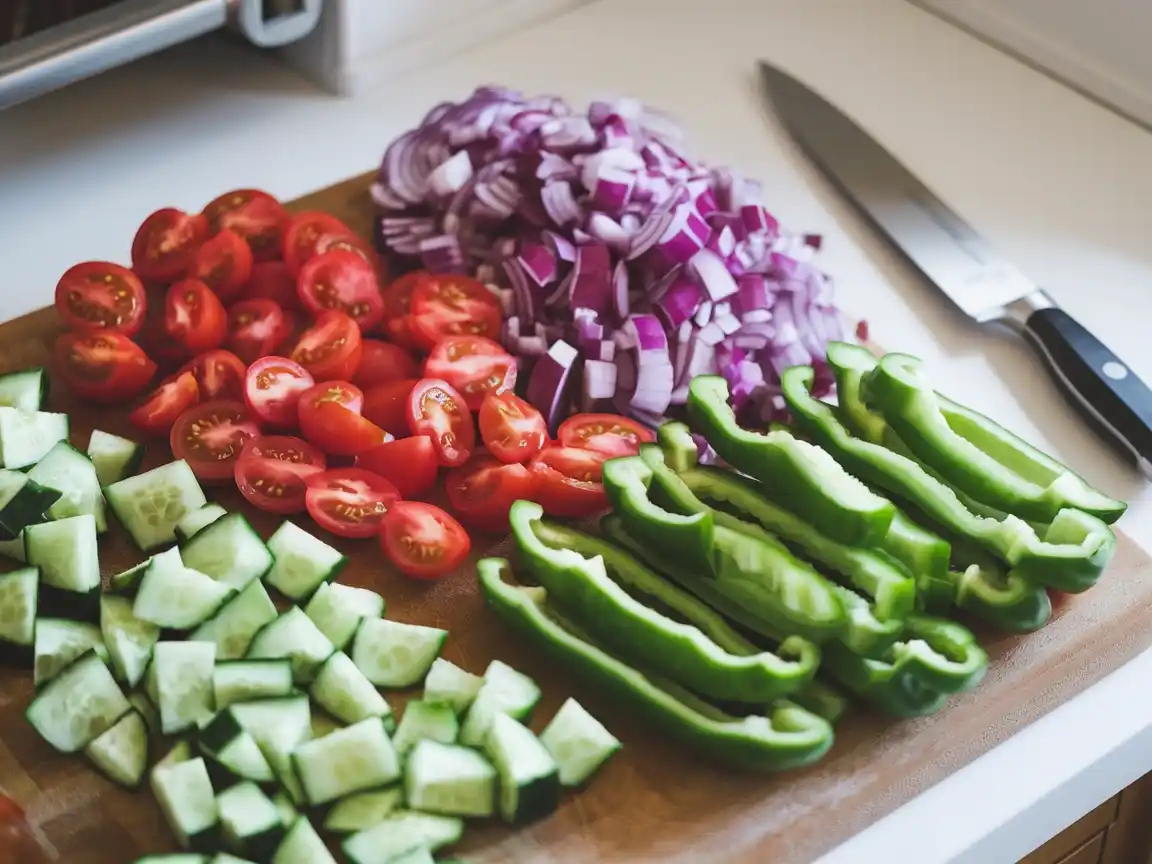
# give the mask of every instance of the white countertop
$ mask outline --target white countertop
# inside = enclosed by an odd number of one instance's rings
[[[1152,258],[1152,136],[900,0],[604,0],[414,75],[393,79],[345,101],[324,95],[266,58],[212,41],[178,49],[0,115],[0,319],[50,304],[56,278],[68,265],[86,258],[126,259],[130,240],[141,217],[165,204],[196,210],[217,193],[236,186],[261,186],[286,199],[374,166],[386,143],[441,99],[462,97],[478,83],[500,83],[583,101],[606,92],[636,96],[673,113],[690,129],[694,151],[714,162],[732,164],[765,181],[766,203],[787,226],[826,234],[823,266],[837,278],[839,299],[848,314],[867,317],[879,342],[923,357],[943,390],[986,411],[1073,465],[1091,481],[1133,504],[1121,527],[1152,551],[1152,498],[1145,483],[1089,433],[1048,383],[1023,343],[973,328],[924,288],[826,190],[761,113],[753,79],[755,58],[767,57],[825,92],[867,126],[931,186],[1146,379],[1152,382],[1152,344],[1148,337]],[[947,861],[1000,864],[1020,857],[1152,767],[1152,652],[1135,661],[826,856],[825,864],[933,864]]]

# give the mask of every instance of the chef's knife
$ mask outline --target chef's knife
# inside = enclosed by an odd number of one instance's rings
[[[929,281],[974,321],[1005,323],[1023,334],[1040,352],[1054,376],[1088,417],[1134,455],[1142,472],[1152,478],[1152,392],[1127,365],[1011,264],[996,255],[976,232],[844,113],[802,83],[769,64],[761,62],[761,76],[776,115],[805,154]]]

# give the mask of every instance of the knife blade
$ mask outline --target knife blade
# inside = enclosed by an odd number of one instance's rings
[[[803,153],[918,271],[966,315],[978,323],[996,322],[1010,326],[1025,337],[1041,355],[1058,384],[1095,427],[1132,456],[1143,474],[1152,478],[1152,392],[1136,373],[1027,277],[1002,257],[970,226],[854,121],[809,87],[774,66],[760,62],[760,75],[771,109]]]

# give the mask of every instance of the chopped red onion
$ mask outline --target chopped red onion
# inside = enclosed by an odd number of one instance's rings
[[[614,363],[595,359],[586,359],[584,363],[583,392],[586,403],[584,410],[591,410],[596,401],[610,399],[615,395],[617,384],[617,368]]]
[[[713,308],[713,302],[709,300],[704,300],[699,306],[693,318],[694,322],[698,328],[704,328],[711,320]]]
[[[620,259],[614,268],[612,279],[612,295],[613,307],[618,319],[623,320],[628,316],[630,308],[629,287],[629,276],[627,267],[624,261]]]
[[[708,249],[701,249],[692,258],[688,265],[689,269],[703,286],[711,299],[715,302],[736,294],[738,289],[735,281],[724,262],[716,253]]]
[[[700,237],[700,230],[697,223],[706,225],[690,205],[683,205],[675,210],[670,221],[658,242],[658,247],[662,256],[670,263],[684,263],[696,255],[703,245],[705,238]]]
[[[549,217],[560,227],[571,224],[579,220],[581,216],[581,210],[575,199],[570,184],[564,181],[555,181],[546,184],[540,192],[543,206]]]
[[[660,316],[668,330],[675,331],[692,318],[704,300],[704,293],[698,284],[684,277],[679,277],[654,305],[656,314]]]
[[[536,285],[543,287],[554,281],[557,276],[558,268],[556,257],[545,245],[538,243],[523,243],[521,247],[517,260],[526,275],[530,277]]]
[[[431,171],[428,176],[428,185],[431,192],[435,195],[441,197],[450,197],[462,188],[471,179],[473,171],[469,155],[466,150],[461,150],[448,158]]]
[[[578,364],[579,352],[567,342],[558,339],[546,352],[534,366],[527,387],[527,397],[530,402],[542,411],[550,429],[554,434],[560,418],[565,413],[567,404],[567,391],[571,383],[573,370]]]
[[[616,251],[623,253],[630,249],[630,237],[621,225],[606,214],[599,212],[592,212],[588,217],[586,226],[588,233]]]

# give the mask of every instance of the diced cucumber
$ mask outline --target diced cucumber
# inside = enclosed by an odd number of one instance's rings
[[[141,550],[147,552],[175,541],[175,527],[188,513],[204,506],[207,502],[203,491],[195,475],[185,460],[176,460],[141,474],[123,479],[104,488],[104,495],[111,508]]]
[[[493,660],[485,672],[484,682],[465,718],[460,733],[460,743],[478,748],[484,744],[493,719],[498,714],[506,714],[518,720],[528,720],[533,709],[541,697],[541,691],[534,681],[501,661]]]
[[[139,469],[144,457],[145,449],[143,445],[116,435],[95,428],[91,434],[86,454],[95,468],[100,487],[108,486],[136,473]]]
[[[335,803],[328,812],[323,826],[326,830],[340,834],[349,834],[369,829],[378,824],[403,804],[403,792],[398,786],[388,788],[360,793],[346,797]]]
[[[37,463],[49,452],[56,443],[67,440],[69,435],[69,421],[67,415],[40,411],[27,411],[11,407],[0,407],[0,467],[11,469],[20,469]]]
[[[25,531],[28,563],[39,567],[41,575],[40,614],[58,615],[96,621],[98,616],[98,592],[101,585],[96,525],[93,515],[87,514],[56,521],[29,526]]]
[[[111,576],[110,581],[110,590],[128,596],[134,596],[144,575],[152,561],[150,559]]]
[[[422,811],[447,815],[485,817],[494,815],[497,786],[497,770],[481,753],[469,748],[425,739],[419,741],[412,750],[405,768],[405,799],[408,806]]]
[[[198,509],[190,512],[175,526],[175,533],[178,540],[184,544],[205,528],[227,515],[228,511],[217,503],[210,502]]]
[[[356,632],[352,645],[351,658],[372,683],[382,687],[399,688],[411,686],[422,680],[439,654],[448,635],[447,630],[381,619],[364,619]]]
[[[219,810],[204,760],[200,757],[184,761],[157,765],[151,773],[151,788],[169,825],[182,848],[210,852],[219,846]]]
[[[142,715],[136,709],[130,709],[112,727],[89,743],[85,749],[85,754],[98,770],[112,781],[126,788],[136,789],[140,784],[148,768],[148,728]]]
[[[560,786],[558,766],[547,749],[527,727],[506,714],[497,714],[492,720],[483,749],[499,772],[499,804],[500,814],[504,821],[513,824],[522,824],[542,818],[553,812],[559,804]]]
[[[252,734],[280,782],[294,802],[303,804],[304,796],[291,762],[291,754],[301,742],[308,740],[311,735],[311,709],[307,695],[301,694],[292,696],[257,700],[232,705],[228,711]]]
[[[154,646],[152,663],[158,688],[157,706],[160,716],[163,735],[171,735],[193,727],[213,714],[213,673],[215,661],[215,647],[212,643],[197,642],[160,641]]]
[[[275,561],[265,578],[266,583],[291,600],[301,602],[310,598],[321,585],[331,581],[344,568],[348,559],[343,553],[289,521],[284,521],[267,543]]]
[[[26,567],[0,575],[0,641],[19,650],[24,655],[30,655],[34,642],[38,602],[39,570],[35,567]]]
[[[271,860],[271,864],[337,864],[334,859],[306,817],[299,816]]]
[[[200,746],[215,789],[228,788],[236,783],[249,781],[264,784],[271,783],[275,778],[274,772],[255,739],[248,731],[241,729],[232,739],[217,750],[208,747],[202,740]],[[228,712],[222,712],[218,717],[226,716]],[[215,718],[209,726],[215,724]]]
[[[95,467],[87,456],[74,448],[66,441],[60,441],[28,472],[28,478],[44,487],[61,491],[61,497],[46,511],[49,517],[57,520],[90,513],[94,517],[98,533],[103,533],[107,527],[105,502]]]
[[[14,539],[8,540],[0,540],[0,554],[11,559],[22,563],[26,562],[25,540],[22,528],[20,532]]]
[[[329,639],[338,650],[346,650],[363,618],[380,618],[384,613],[385,599],[374,591],[333,582],[320,585],[313,595],[305,608],[306,614]]]
[[[133,612],[133,602],[128,598],[105,593],[100,599],[100,631],[117,678],[131,688],[137,686],[143,678],[154,648],[160,637],[160,628],[152,623],[136,618]]]
[[[297,747],[292,757],[296,772],[309,803],[315,806],[327,803],[354,793],[387,785],[400,777],[399,760],[380,718],[370,718],[332,733],[322,738],[308,741]]]
[[[92,624],[64,619],[41,618],[35,623],[34,642],[34,685],[39,688],[55,677],[87,652],[95,650],[101,660],[107,661],[108,653],[99,628]]]
[[[132,707],[140,713],[145,722],[149,732],[156,735],[160,735],[160,721],[158,712],[154,705],[144,692],[140,690],[135,690],[128,694],[128,700]]]
[[[541,742],[553,757],[559,769],[559,778],[562,785],[570,787],[580,786],[594,774],[604,762],[621,748],[621,744],[604,726],[573,698],[567,698],[539,737]]]
[[[456,742],[459,734],[459,723],[452,707],[447,704],[416,700],[407,703],[393,740],[398,754],[403,760],[410,750],[421,740],[433,740],[443,744],[452,744]]]
[[[243,514],[235,512],[222,517],[196,533],[194,537],[182,547],[182,557],[187,566],[206,574],[221,583],[236,589],[242,589],[250,582],[263,576],[273,564],[272,554]]]
[[[131,707],[106,664],[92,651],[85,654],[61,672],[34,697],[26,713],[27,719],[45,741],[60,752],[70,753],[78,752],[109,729]]]
[[[272,799],[274,805],[280,815],[283,825],[287,828],[291,827],[295,822],[299,815],[298,811],[289,797],[282,792],[278,792]]]
[[[441,703],[449,705],[456,713],[462,715],[469,707],[479,692],[484,682],[484,678],[466,671],[450,661],[440,657],[433,662],[424,681],[424,692],[423,701],[431,703]]]
[[[389,816],[375,827],[358,833],[347,839],[342,846],[345,855],[355,864],[389,864],[398,856],[420,846],[432,851],[457,843],[463,835],[464,823],[460,818],[421,813],[413,811],[399,811]]]
[[[344,652],[336,652],[330,656],[320,669],[310,691],[313,699],[332,716],[345,723],[352,724],[372,717],[385,718],[390,716],[392,712],[388,703],[375,687]]]
[[[321,738],[330,733],[346,727],[346,724],[339,721],[324,711],[314,711],[312,715],[311,724],[312,738]],[[388,721],[393,719],[390,714],[385,720],[385,726],[387,731],[391,734]]]
[[[182,561],[179,550],[173,548],[152,558],[140,582],[134,602],[133,613],[139,619],[167,628],[185,630],[195,627],[213,617],[233,593],[230,587],[186,566]]]
[[[49,389],[49,377],[44,367],[35,367],[24,370],[16,371],[0,375],[0,405],[31,413],[39,411],[45,406]]]
[[[277,618],[278,613],[262,582],[254,580],[227,602],[215,616],[193,631],[189,638],[196,641],[212,641],[216,643],[218,660],[238,660],[245,656],[257,632]]]
[[[217,661],[213,674],[213,683],[216,709],[220,711],[235,703],[265,698],[291,695],[293,688],[291,661],[271,659],[267,660],[249,660]]]
[[[228,847],[255,860],[264,861],[273,855],[286,833],[277,809],[255,783],[245,782],[231,787],[217,795],[217,805],[224,836]]]
[[[294,679],[298,684],[310,684],[320,667],[336,650],[333,645],[299,607],[294,606],[261,629],[252,640],[246,656],[253,659],[266,658],[286,658],[291,659]]]
[[[28,525],[36,524],[45,520],[45,513],[62,498],[61,490],[44,486],[29,478],[28,473],[0,468],[0,539],[14,543]]]

